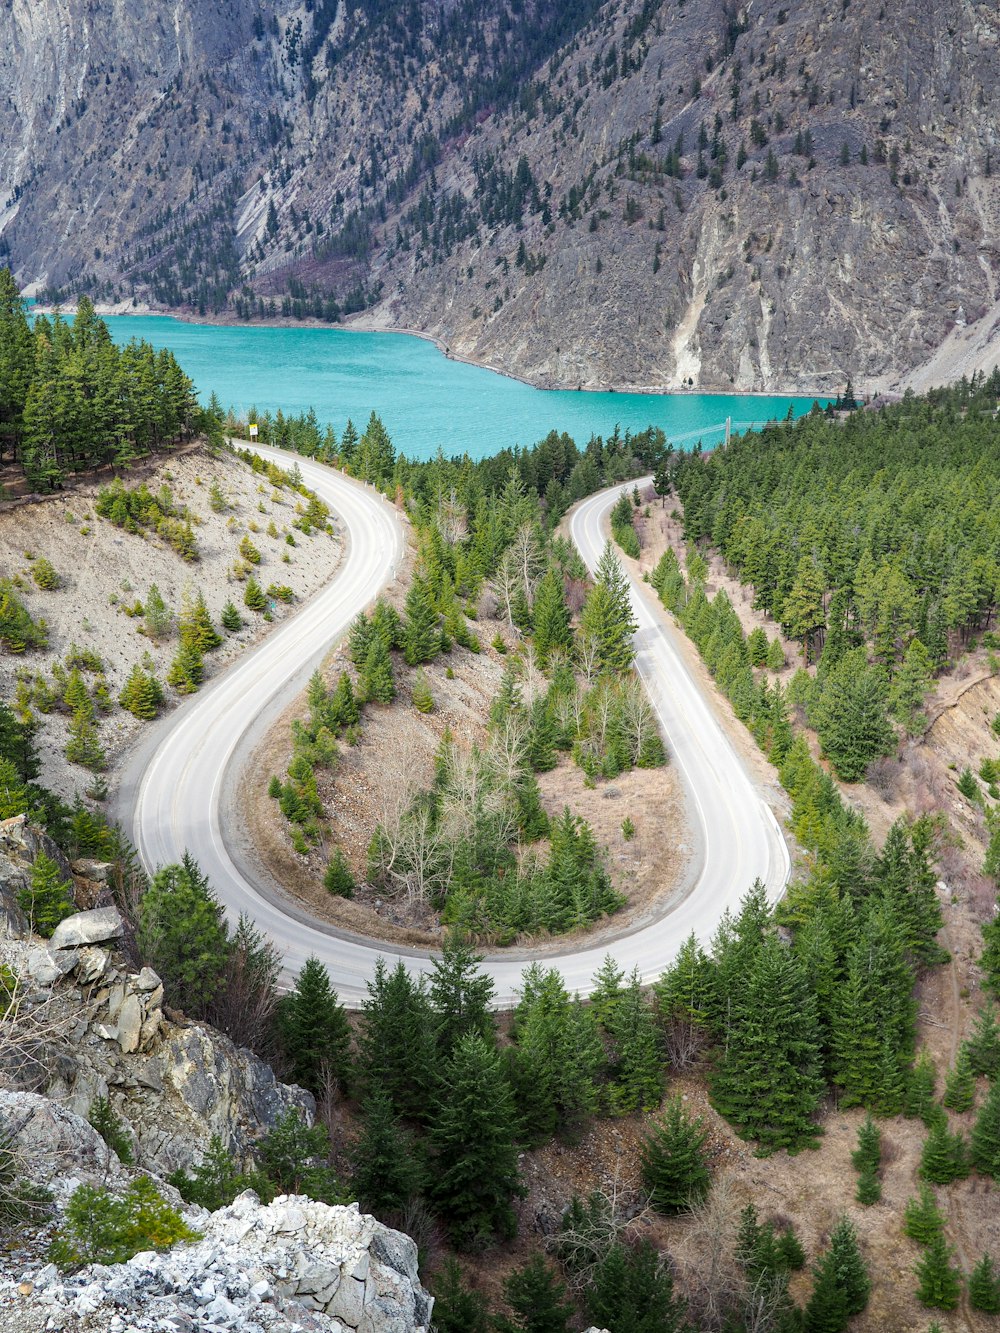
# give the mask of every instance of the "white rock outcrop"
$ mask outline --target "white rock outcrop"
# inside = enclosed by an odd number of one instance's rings
[[[264,1333],[429,1333],[433,1300],[419,1282],[415,1242],[351,1207],[333,1207],[298,1196],[282,1196],[263,1206],[255,1194],[246,1191],[228,1207],[211,1214],[189,1209],[188,1221],[202,1233],[202,1239],[164,1252],[142,1252],[120,1266],[92,1265],[67,1278],[50,1265],[0,1282],[0,1307],[40,1316],[52,1327],[74,1327],[76,1317],[89,1317],[89,1326],[119,1333],[125,1329],[164,1333],[191,1329]]]

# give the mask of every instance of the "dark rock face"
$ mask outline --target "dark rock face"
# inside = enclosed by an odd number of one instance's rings
[[[182,0],[166,15],[129,0],[110,7],[81,0],[39,0],[0,12],[0,138],[7,147],[0,165],[0,239],[20,280],[201,311],[330,315],[365,307],[378,325],[429,330],[454,351],[545,384],[824,390],[897,377],[924,362],[955,326],[987,326],[999,316],[1000,13],[975,0],[852,0],[851,4],[703,1],[574,5],[424,0],[405,10],[371,0],[355,8],[279,0],[260,21],[255,0]]]

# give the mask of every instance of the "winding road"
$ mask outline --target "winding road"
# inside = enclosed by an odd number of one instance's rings
[[[330,584],[253,651],[152,728],[123,775],[117,812],[150,871],[191,851],[233,920],[243,911],[276,943],[291,978],[313,953],[323,961],[344,1004],[359,1008],[380,955],[392,966],[399,957],[415,972],[428,968],[427,953],[365,940],[314,920],[298,904],[254,874],[246,838],[227,821],[228,796],[246,754],[298,692],[336,639],[394,576],[404,554],[402,527],[397,514],[379,493],[305,458],[297,460],[305,481],[334,511],[345,538],[345,558]],[[763,880],[773,901],[783,892],[790,868],[787,848],[777,824],[676,648],[677,630],[665,624],[652,590],[633,580],[632,596],[637,622],[636,665],[648,689],[685,787],[695,867],[684,895],[657,918],[610,942],[571,951],[546,948],[545,960],[560,969],[570,990],[584,993],[609,950],[627,972],[636,966],[644,981],[656,978],[691,932],[707,944],[726,908],[734,908],[756,876]],[[586,499],[571,516],[570,534],[591,570],[596,566],[605,541],[602,524],[621,488],[614,488]],[[494,978],[499,1008],[514,1004],[527,952],[509,951],[487,958],[484,966]],[[289,455],[259,446],[259,454],[287,467]]]

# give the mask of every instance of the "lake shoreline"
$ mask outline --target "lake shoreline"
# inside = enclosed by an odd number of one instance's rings
[[[333,331],[396,335],[418,338],[431,343],[450,361],[489,371],[539,391],[593,394],[631,394],[652,397],[683,397],[688,396],[758,398],[814,398],[822,404],[834,397],[827,389],[778,389],[762,390],[680,385],[674,387],[623,384],[601,385],[564,384],[534,380],[493,364],[456,352],[439,336],[427,331],[408,327],[388,327],[375,321],[350,317],[347,321],[333,324],[315,319],[278,318],[267,322],[241,320],[231,315],[199,316],[151,306],[104,302],[94,304],[95,313],[101,317],[163,317],[194,326],[227,327],[242,329],[313,329]],[[55,307],[35,304],[34,310],[40,314],[52,314]],[[74,312],[75,306],[68,304],[59,308],[64,315]]]

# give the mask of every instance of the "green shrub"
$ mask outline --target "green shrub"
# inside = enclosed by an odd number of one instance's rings
[[[295,594],[292,588],[288,585],[279,585],[272,583],[267,587],[266,592],[267,597],[288,604],[295,600]]]
[[[90,1263],[112,1264],[125,1262],[140,1251],[166,1249],[181,1240],[197,1240],[201,1236],[185,1223],[179,1211],[168,1204],[149,1177],[143,1175],[130,1184],[123,1197],[118,1198],[102,1186],[81,1185],[74,1192],[67,1207],[64,1223],[55,1234],[49,1252],[50,1259],[62,1270],[74,1270]]]
[[[325,887],[332,895],[347,898],[352,898],[354,894],[355,882],[349,866],[340,848],[335,848],[326,869],[323,882]]]
[[[981,791],[971,768],[967,767],[962,772],[957,782],[958,790],[965,798],[974,803],[981,804],[982,800]]]
[[[41,557],[33,564],[32,575],[37,586],[43,590],[55,590],[59,588],[62,580],[50,562],[45,557]]]
[[[133,1156],[131,1142],[120,1119],[116,1114],[108,1099],[104,1097],[97,1097],[91,1105],[88,1120],[123,1164],[130,1165],[133,1161]]]

